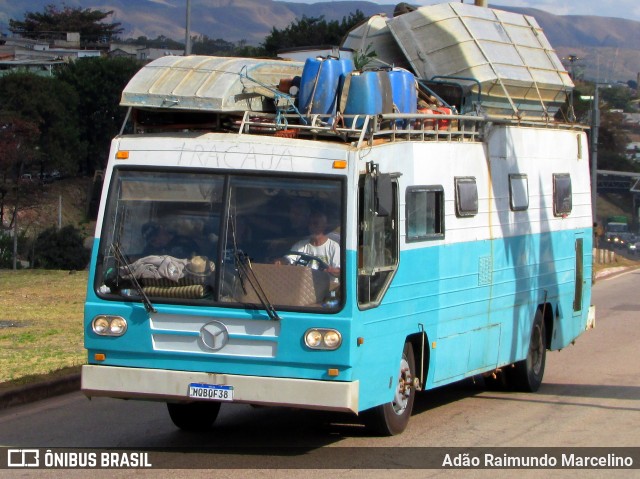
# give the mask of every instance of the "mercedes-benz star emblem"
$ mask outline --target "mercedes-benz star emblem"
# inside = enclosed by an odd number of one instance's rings
[[[208,348],[215,351],[222,349],[227,343],[229,338],[228,331],[225,325],[218,321],[211,321],[203,326],[200,330],[200,336],[204,345]]]

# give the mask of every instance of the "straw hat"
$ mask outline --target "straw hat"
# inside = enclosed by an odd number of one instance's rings
[[[188,272],[194,275],[207,275],[215,270],[215,263],[208,261],[207,257],[201,256],[194,256],[189,262],[187,266]]]

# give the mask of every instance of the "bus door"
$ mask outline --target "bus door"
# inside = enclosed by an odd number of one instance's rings
[[[375,164],[369,163],[367,174],[362,176],[359,183],[358,236],[358,304],[361,309],[367,309],[379,305],[389,285],[398,266],[399,250],[398,199],[398,186],[392,174],[380,174]]]

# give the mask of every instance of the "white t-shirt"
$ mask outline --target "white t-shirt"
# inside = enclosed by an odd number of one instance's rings
[[[315,246],[310,243],[308,239],[297,242],[291,249],[293,251],[297,251],[317,257],[333,268],[340,268],[340,247],[338,243],[330,238],[329,237],[325,243],[319,246]],[[291,254],[286,256],[291,263],[295,263],[299,259],[295,255]],[[319,269],[319,265],[314,261],[311,266],[314,269]]]

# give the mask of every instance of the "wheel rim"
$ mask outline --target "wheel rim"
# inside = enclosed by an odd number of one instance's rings
[[[412,380],[410,368],[407,359],[403,356],[400,365],[400,373],[397,386],[392,404],[393,411],[398,415],[402,415],[405,411],[408,405],[409,399],[411,395],[411,390]]]
[[[531,342],[530,346],[529,355],[531,363],[531,368],[535,375],[539,375],[542,368],[542,360],[545,346],[543,341],[541,329],[539,325],[535,325],[532,334]]]

